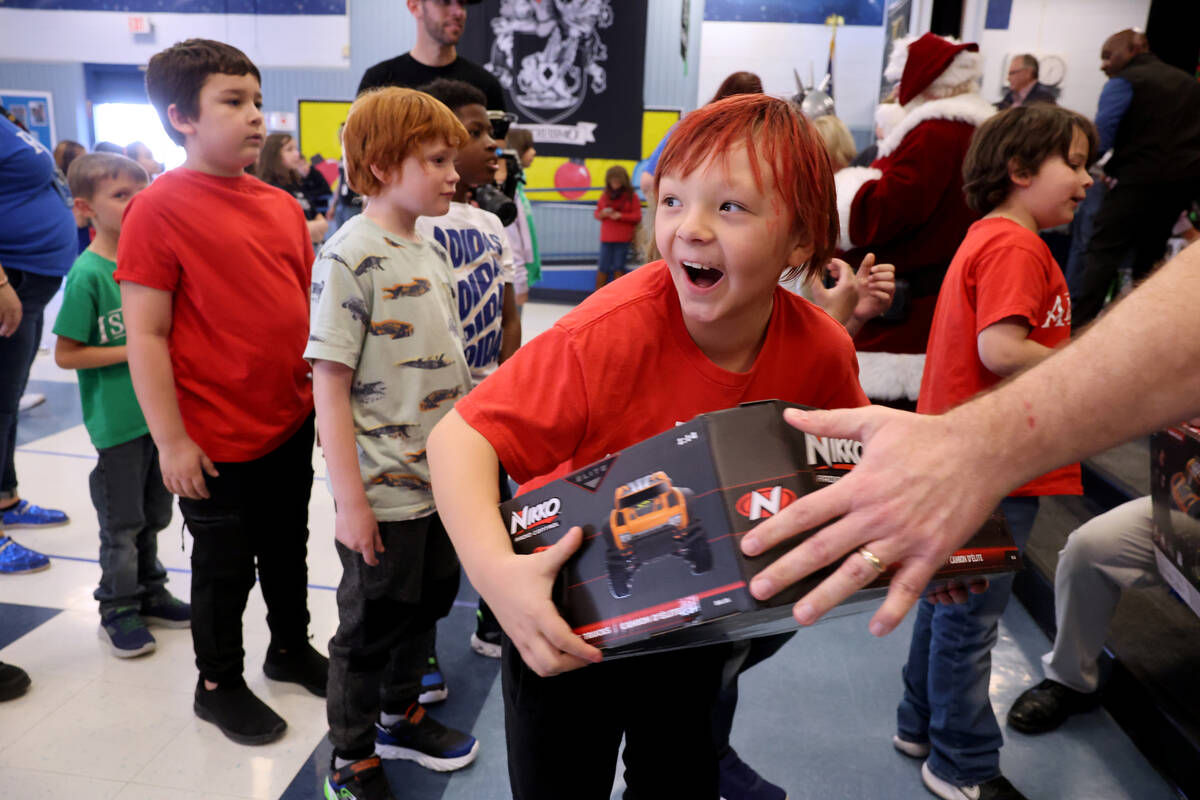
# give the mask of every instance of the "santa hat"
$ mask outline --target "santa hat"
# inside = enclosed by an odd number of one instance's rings
[[[980,77],[982,73],[982,58],[976,43],[962,43],[950,38],[944,38],[931,33],[926,33],[918,38],[912,37],[895,41],[885,75],[888,80],[900,82],[898,99],[901,106],[907,105],[914,98],[930,89],[953,87]]]

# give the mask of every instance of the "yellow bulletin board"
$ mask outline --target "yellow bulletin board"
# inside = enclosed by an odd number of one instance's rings
[[[641,160],[648,158],[668,131],[681,117],[680,110],[644,110],[643,115]],[[526,171],[526,189],[554,189],[556,172],[571,160],[563,157],[546,157],[538,156]],[[602,186],[606,171],[614,164],[624,166],[632,177],[638,161],[632,160],[595,158],[587,157],[582,162],[590,177],[590,186]],[[556,191],[534,191],[528,195],[530,200],[547,201],[562,201],[568,199]],[[594,202],[599,199],[600,190],[585,193],[579,200]]]
[[[320,100],[300,100],[298,112],[299,147],[306,156],[320,154],[324,159],[337,161],[341,158],[341,146],[338,134],[339,127],[345,120],[352,101]],[[677,110],[644,110],[643,114],[641,159],[648,158],[668,131],[680,118],[681,112]],[[554,189],[556,172],[572,160],[561,157],[546,157],[538,156],[526,173],[526,189]],[[590,186],[601,186],[605,173],[613,164],[623,165],[632,177],[638,160],[586,157],[575,162],[587,170]],[[568,199],[556,191],[534,191],[529,194],[530,200],[547,201],[562,201]],[[589,191],[579,200],[594,202],[599,199],[599,191]]]
[[[299,145],[302,151],[308,158],[319,153],[325,160],[338,161],[341,157],[341,146],[338,134],[339,126],[345,121],[352,101],[314,100],[299,100],[298,121]]]

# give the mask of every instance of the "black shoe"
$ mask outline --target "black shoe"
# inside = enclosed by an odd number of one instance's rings
[[[329,661],[306,641],[300,645],[283,652],[274,647],[269,648],[262,668],[267,677],[277,681],[297,683],[318,697],[326,698]]]
[[[924,785],[932,793],[943,800],[1029,800],[1018,790],[1002,775],[978,784],[966,786],[956,786],[941,779],[930,770],[927,761],[922,767],[921,774]]]
[[[226,737],[237,743],[247,745],[259,745],[271,742],[281,737],[287,726],[286,722],[254,694],[240,679],[228,685],[220,685],[212,691],[204,689],[204,679],[200,678],[195,692],[194,711],[199,718],[216,725]]]
[[[1094,709],[1099,703],[1099,692],[1087,693],[1079,692],[1051,679],[1045,679],[1040,683],[1022,693],[1014,703],[1007,715],[1008,725],[1021,733],[1034,734],[1048,732],[1060,726],[1070,715]]]
[[[323,795],[326,800],[395,800],[378,756],[371,757],[353,762],[340,769],[332,770],[325,780]]]
[[[31,682],[27,673],[22,669],[13,665],[0,662],[0,701],[6,701],[14,699],[25,693]]]

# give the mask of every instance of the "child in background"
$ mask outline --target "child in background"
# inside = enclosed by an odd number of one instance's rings
[[[542,554],[516,556],[496,505],[498,460],[526,491],[696,416],[742,403],[774,397],[823,408],[864,405],[852,342],[842,326],[808,302],[779,287],[780,274],[808,271],[830,258],[838,231],[831,169],[818,137],[786,102],[760,94],[735,96],[706,106],[684,117],[665,148],[657,177],[657,243],[666,260],[647,265],[589,299],[519,351],[442,419],[427,443],[437,505],[465,568],[507,632],[502,663],[510,780],[517,799],[558,797],[609,798],[621,735],[629,796],[717,799],[719,758],[711,718],[732,648],[719,645],[600,663],[602,654],[573,633],[556,611],[550,596],[556,574],[583,538],[577,526]]]
[[[328,221],[320,208],[311,203],[303,188],[303,178],[300,171],[304,160],[293,137],[285,133],[272,133],[267,137],[257,161],[254,173],[259,179],[294,196],[304,213],[311,239],[315,246],[324,240],[328,227]]]
[[[311,331],[305,356],[312,361],[320,434],[336,508],[336,549],[344,570],[337,593],[339,625],[330,645],[331,663],[327,707],[334,761],[324,789],[328,800],[390,800],[392,796],[379,757],[409,759],[438,772],[463,768],[477,757],[476,738],[445,727],[427,715],[420,698],[427,653],[433,651],[435,623],[449,612],[459,585],[459,565],[434,505],[424,451],[428,430],[472,387],[447,250],[417,230],[418,215],[446,215],[456,190],[455,150],[469,142],[466,129],[446,107],[422,92],[392,87],[364,92],[351,107],[343,135],[346,172],[354,190],[369,199],[362,214],[350,218],[327,243],[315,268]]]
[[[192,538],[192,630],[198,675],[193,711],[236,743],[265,744],[283,735],[287,723],[248,688],[243,677],[242,614],[258,577],[271,636],[262,668],[269,679],[298,683],[323,698],[329,662],[308,643],[307,570],[308,507],[312,481],[313,425],[310,365],[302,358],[308,329],[313,250],[302,212],[293,198],[244,172],[258,158],[265,136],[259,71],[239,49],[213,40],[189,39],[152,56],[146,72],[147,93],[171,138],[186,149],[185,164],[162,175],[131,201],[123,219],[115,276],[121,287],[131,374],[139,403],[157,447],[165,486],[180,497],[180,508]]]
[[[163,172],[163,164],[155,159],[149,147],[141,141],[134,141],[125,146],[125,155],[143,167],[152,181]]]
[[[625,274],[630,246],[642,216],[641,203],[633,189],[628,172],[620,164],[608,168],[605,178],[605,186],[593,215],[601,222],[600,251],[595,288],[599,289],[612,280]]]
[[[95,594],[101,617],[99,635],[116,657],[127,658],[152,652],[157,644],[146,623],[184,629],[190,625],[190,607],[166,591],[167,573],[157,558],[157,534],[171,521],[173,498],[163,484],[157,452],[134,393],[126,356],[126,337],[119,287],[113,276],[123,213],[130,200],[150,183],[148,174],[135,161],[113,154],[84,154],[74,160],[67,174],[76,212],[94,227],[97,236],[75,262],[66,280],[61,308],[53,329],[58,336],[54,358],[60,368],[77,370],[84,422],[99,458],[88,482],[99,522],[101,579]]]
[[[514,255],[516,301],[519,312],[527,300],[529,288],[541,279],[541,259],[533,213],[525,192],[525,172],[531,165],[536,155],[532,133],[523,128],[510,128],[507,133],[506,144],[511,151],[515,152],[521,167],[521,173],[516,182],[514,199],[517,205],[518,215],[516,220],[505,229]]]
[[[940,414],[1041,361],[1071,337],[1071,305],[1065,278],[1037,231],[1068,223],[1092,182],[1087,169],[1096,156],[1098,138],[1094,125],[1084,117],[1059,106],[1037,104],[1009,109],[985,121],[975,132],[964,160],[964,188],[968,204],[984,217],[970,227],[949,268],[937,300],[917,408],[918,413]],[[1011,594],[1012,576],[992,580],[988,589],[957,605],[919,604],[907,663],[903,671],[904,695],[898,709],[898,731],[892,742],[900,752],[925,760],[920,774],[927,789],[945,800],[1024,797],[1000,772],[999,752],[1003,739],[989,700],[990,652],[997,639],[997,624]],[[1049,472],[1016,490],[1000,504],[1016,544],[1024,549],[1037,513],[1039,495],[1082,494],[1078,463]]]
[[[499,217],[467,202],[473,187],[492,183],[498,164],[483,92],[466,82],[441,79],[420,88],[450,108],[467,130],[470,141],[459,150],[454,161],[460,178],[449,211],[441,217],[421,217],[416,224],[421,235],[442,245],[448,251],[457,284],[459,316],[466,335],[465,349],[474,387],[494,371],[521,345],[520,317],[516,305],[514,258]],[[470,641],[473,651],[498,658],[500,628],[482,600],[477,611],[477,628]],[[446,685],[431,649],[429,668],[423,681],[425,703],[446,698]],[[501,495],[508,496],[507,476],[500,477]]]
[[[857,152],[851,133],[845,124],[837,116],[827,115],[816,118],[812,123],[824,142],[835,172],[847,167],[855,157]]]

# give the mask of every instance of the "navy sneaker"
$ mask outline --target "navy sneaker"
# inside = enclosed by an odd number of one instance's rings
[[[787,800],[787,792],[782,788],[767,781],[741,759],[734,750],[730,749],[727,755],[719,761],[719,792],[721,800]]]
[[[22,546],[15,542],[11,537],[0,535],[0,574],[8,574],[13,575],[37,572],[47,569],[50,565],[50,559],[45,555]]]
[[[48,509],[32,504],[25,500],[20,500],[17,504],[3,510],[3,524],[5,528],[40,528],[64,525],[69,522],[69,516],[61,510]]]
[[[168,628],[181,629],[190,627],[191,613],[191,606],[165,591],[163,591],[150,598],[143,600],[141,607],[141,617],[146,623]]]
[[[339,769],[331,770],[325,781],[323,793],[325,800],[395,800],[377,755],[366,759],[355,761]]]
[[[436,654],[431,654],[428,658],[427,667],[421,678],[421,689],[418,702],[424,705],[439,703],[445,701],[448,695],[448,689],[437,660]]]
[[[411,760],[428,769],[441,772],[451,771],[463,768],[476,759],[479,747],[475,737],[445,726],[427,715],[424,708],[417,703],[413,703],[398,723],[387,728],[376,724],[376,751],[381,758]]]
[[[150,633],[135,607],[125,606],[103,615],[98,633],[100,639],[108,645],[111,652],[118,658],[131,658],[152,652],[156,646],[156,641]]]

